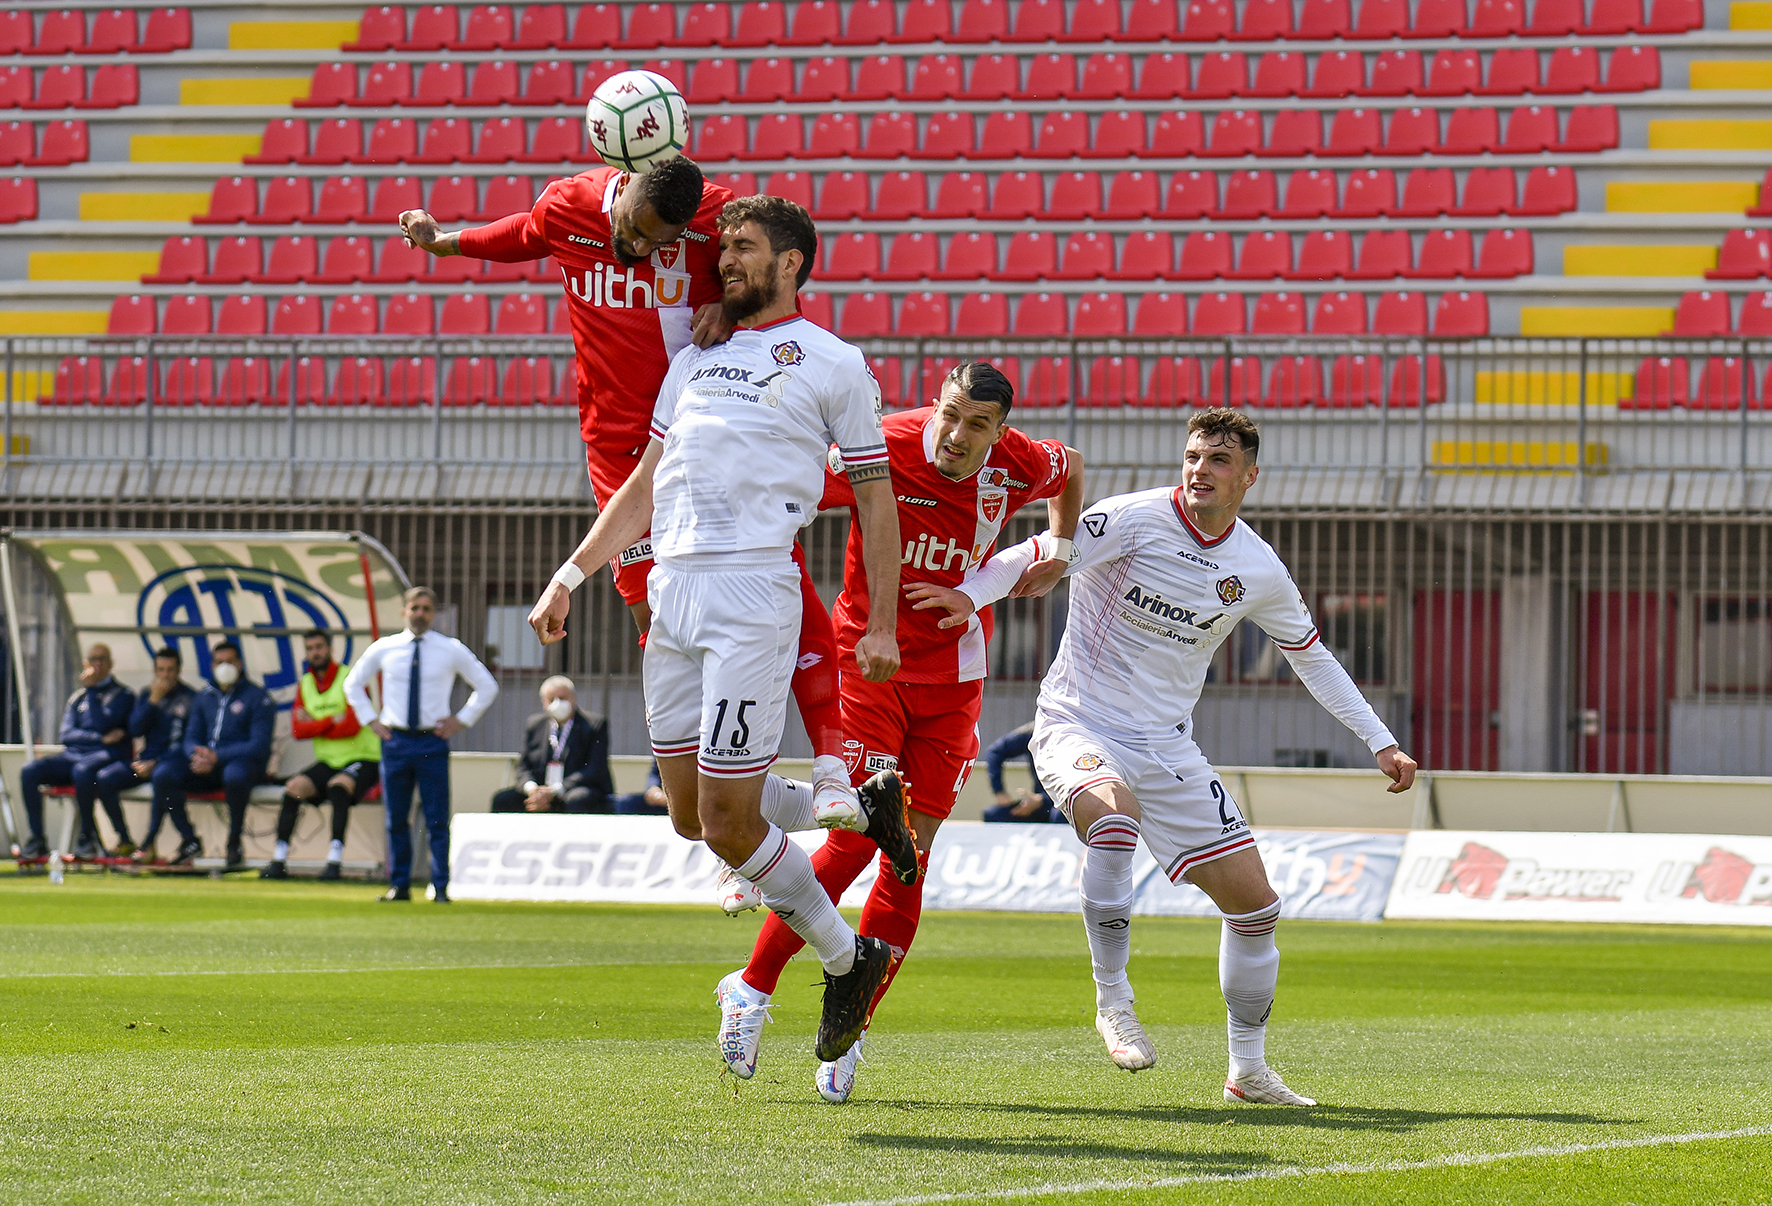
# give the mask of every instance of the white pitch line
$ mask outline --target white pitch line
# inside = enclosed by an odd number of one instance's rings
[[[1231,1173],[1202,1174],[1139,1180],[1100,1180],[1088,1182],[1051,1183],[1020,1188],[907,1196],[885,1199],[851,1200],[825,1204],[829,1206],[932,1206],[939,1203],[993,1201],[1098,1192],[1154,1190],[1192,1185],[1295,1179],[1314,1176],[1419,1171],[1452,1167],[1478,1166],[1509,1160],[1566,1156],[1588,1153],[1766,1136],[1772,1134],[1772,1124],[1731,1130],[1657,1135],[1597,1142],[1540,1146],[1504,1152],[1454,1153],[1418,1161],[1391,1161],[1362,1164],[1340,1163],[1306,1167],[1296,1166]]]
[[[523,964],[427,965],[401,965],[370,967],[319,967],[133,971],[129,970],[83,971],[0,972],[0,979],[180,977],[199,976],[313,975],[478,970],[502,970],[575,968],[620,965],[604,963],[551,962]],[[650,966],[656,961],[647,961]]]

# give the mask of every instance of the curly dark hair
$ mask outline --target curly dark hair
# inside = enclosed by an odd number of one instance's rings
[[[951,383],[965,396],[975,401],[995,402],[1000,408],[1002,420],[1006,420],[1013,406],[1014,398],[1014,387],[1010,379],[995,366],[983,361],[963,361],[948,372],[943,384]]]
[[[720,231],[730,231],[753,221],[764,231],[773,253],[778,256],[789,250],[801,251],[803,260],[796,277],[796,288],[803,288],[812,272],[818,249],[818,237],[815,225],[806,209],[788,199],[766,194],[733,199],[725,205],[718,220]]]
[[[688,224],[700,208],[704,187],[704,177],[698,165],[687,156],[679,155],[656,165],[651,171],[638,177],[641,199],[650,204],[661,221],[672,226]]]
[[[1256,422],[1241,411],[1224,407],[1215,407],[1197,412],[1188,419],[1187,430],[1190,436],[1196,432],[1215,440],[1233,436],[1240,444],[1250,462],[1256,462],[1260,443],[1260,429]]]

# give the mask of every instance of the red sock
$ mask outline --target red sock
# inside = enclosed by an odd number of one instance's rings
[[[861,915],[858,933],[879,938],[894,947],[895,957],[869,1008],[868,1023],[891,985],[912,943],[919,924],[922,900],[922,883],[927,871],[929,852],[919,850],[920,872],[916,884],[907,886],[897,880],[883,854],[879,874]]]
[[[792,679],[792,691],[815,754],[843,757],[844,734],[840,706],[836,636],[831,618],[816,590],[807,571],[802,547],[796,542],[793,554],[801,572],[803,610],[797,668]]]
[[[830,898],[835,901],[879,853],[877,845],[863,835],[844,830],[831,830],[823,846],[812,853],[811,860],[816,876]],[[772,912],[766,918],[743,976],[746,983],[756,990],[772,994],[788,961],[807,944]]]

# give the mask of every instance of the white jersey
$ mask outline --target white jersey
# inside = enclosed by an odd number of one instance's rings
[[[1074,722],[1128,742],[1147,744],[1192,735],[1192,718],[1215,652],[1242,619],[1259,625],[1286,655],[1316,698],[1376,752],[1396,742],[1320,638],[1317,628],[1286,567],[1270,545],[1239,519],[1220,538],[1208,538],[1192,525],[1182,506],[1179,488],[1160,488],[1109,498],[1084,511],[1076,536],[1067,627],[1058,652],[1043,681],[1039,699],[1040,714]]]
[[[705,350],[687,346],[673,358],[654,411],[650,434],[665,445],[653,482],[652,550],[659,559],[705,553],[788,550],[799,528],[814,519],[823,490],[827,449],[836,444],[846,470],[888,461],[880,423],[880,390],[860,350],[796,315],[761,327],[736,329],[728,341]]]

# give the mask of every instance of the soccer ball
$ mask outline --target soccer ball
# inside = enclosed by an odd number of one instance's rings
[[[586,122],[591,146],[609,166],[642,175],[664,161],[678,156],[688,135],[687,105],[676,86],[668,79],[651,71],[631,70],[616,74],[598,86],[587,106]]]

